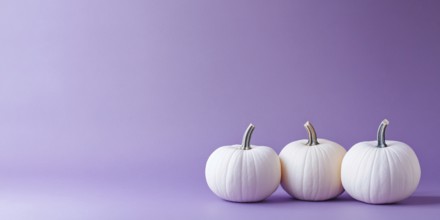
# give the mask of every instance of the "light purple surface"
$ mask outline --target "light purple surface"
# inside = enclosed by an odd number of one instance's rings
[[[306,217],[333,219],[353,218],[364,219],[412,219],[416,218],[437,219],[440,214],[440,148],[436,144],[440,122],[440,85],[440,1],[194,1],[118,1],[114,0],[38,1],[7,0],[0,3],[0,219],[157,219],[161,218],[224,219],[260,219]],[[303,122],[310,120],[317,130],[318,136],[338,142],[347,149],[357,142],[374,139],[378,124],[385,118],[390,119],[387,138],[405,142],[413,147],[420,159],[422,170],[421,184],[413,197],[396,205],[374,206],[354,201],[346,195],[335,201],[314,203],[292,200],[280,189],[264,203],[240,204],[221,201],[209,191],[204,178],[204,167],[209,154],[219,146],[239,143],[245,128],[251,122],[256,125],[252,144],[272,146],[278,153],[290,141],[306,138]]]

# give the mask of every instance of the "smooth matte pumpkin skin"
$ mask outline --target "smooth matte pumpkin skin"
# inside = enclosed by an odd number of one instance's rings
[[[348,151],[342,162],[341,175],[343,185],[347,193],[355,199],[366,203],[375,204],[381,204],[398,202],[410,196],[416,189],[420,180],[421,172],[419,161],[414,151],[407,145],[402,142],[387,140],[387,147],[379,148],[376,141],[362,142],[355,145]]]
[[[284,190],[293,197],[301,200],[316,201],[328,200],[336,197],[343,192],[340,174],[341,163],[346,151],[342,146],[334,142],[324,139],[317,139],[320,144],[312,146],[306,145],[307,140],[301,140],[290,143],[284,147],[279,156],[282,164],[282,177],[281,184]]]
[[[255,202],[263,200],[270,196],[276,190],[279,185],[281,176],[281,171],[279,158],[275,151],[271,148],[263,146],[257,146],[251,145],[251,150],[242,150],[240,145],[234,145],[221,147],[214,151],[210,156],[206,164],[205,172],[206,180],[210,189],[219,197],[226,200],[236,202]]]

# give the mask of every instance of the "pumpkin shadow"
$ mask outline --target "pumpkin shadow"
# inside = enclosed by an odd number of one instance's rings
[[[406,206],[429,205],[439,205],[440,203],[440,196],[411,196],[411,197],[395,204],[395,205],[402,206]]]
[[[279,203],[291,203],[297,201],[291,197],[287,195],[271,195],[270,197],[260,203],[272,204]]]
[[[288,195],[272,195],[267,199],[259,203],[271,204],[288,203],[298,202],[311,203],[325,203],[329,202],[334,203],[341,202],[345,202],[356,201],[350,197],[346,196],[341,196],[334,198],[326,200],[320,201],[313,201],[301,200],[293,198]]]

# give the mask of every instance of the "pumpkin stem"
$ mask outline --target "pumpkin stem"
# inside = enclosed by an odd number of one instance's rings
[[[385,141],[385,132],[387,127],[389,123],[390,122],[386,119],[384,119],[381,123],[378,129],[377,134],[378,147],[382,148],[387,147],[387,145]]]
[[[318,145],[319,143],[317,139],[316,131],[315,130],[312,124],[308,121],[304,124],[304,126],[308,133],[308,140],[307,145],[309,146]]]
[[[249,150],[251,149],[250,140],[253,132],[255,128],[256,127],[252,124],[250,124],[247,128],[244,134],[242,142],[242,146],[241,149],[244,150]]]

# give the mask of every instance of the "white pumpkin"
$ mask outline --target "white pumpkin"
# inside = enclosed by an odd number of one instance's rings
[[[210,156],[206,164],[205,174],[207,183],[209,187],[216,195],[225,200],[237,202],[254,202],[263,200],[271,195],[277,188],[280,182],[281,174],[279,157],[273,149],[268,147],[250,145],[250,140],[254,127],[251,123],[244,135],[242,145],[223,146],[214,151]]]
[[[282,166],[282,175],[281,184],[284,190],[293,197],[301,200],[318,201],[326,200],[334,198],[341,194],[343,190],[340,177],[340,171],[341,163],[346,151],[342,146],[334,142],[324,139],[318,139],[315,130],[310,122],[306,122],[305,127],[307,129],[309,136],[308,140],[300,140],[292,142],[285,146],[279,155]]]
[[[396,141],[389,141],[385,142],[385,131],[389,122],[385,118],[379,127],[376,141],[361,142],[354,145],[347,153],[343,160],[341,174],[343,185],[347,193],[355,199],[366,203],[377,204],[394,203],[409,197],[417,188],[421,175],[421,171],[418,159],[414,151],[407,144]]]

